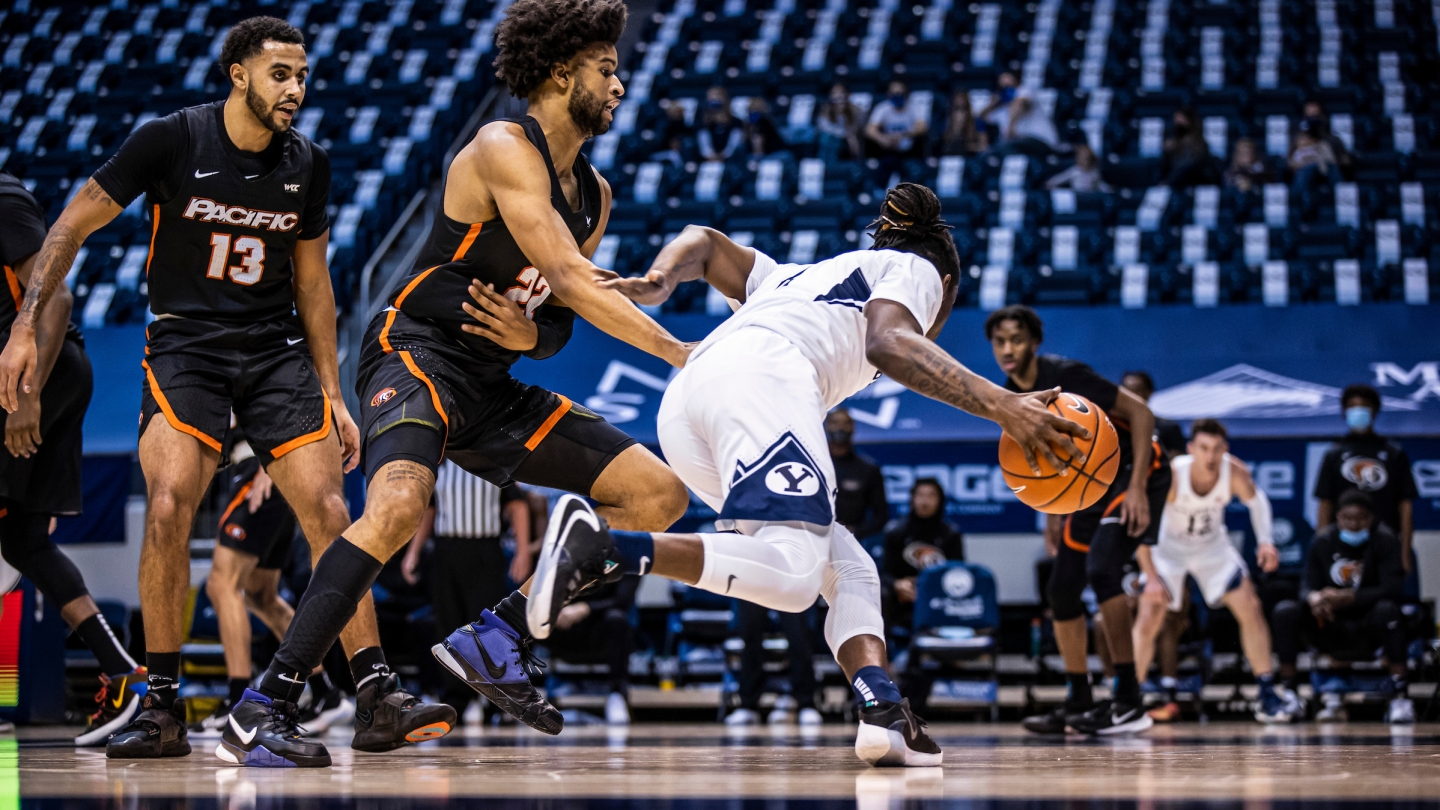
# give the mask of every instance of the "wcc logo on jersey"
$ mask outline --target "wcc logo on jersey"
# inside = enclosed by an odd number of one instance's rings
[[[871,295],[871,290],[861,270],[857,268],[844,280],[833,287],[826,293],[816,297],[815,301],[843,306],[851,307],[861,311]]]
[[[820,472],[820,467],[792,434],[787,431],[752,463],[739,462],[734,472],[730,491],[720,513],[719,518],[774,521],[799,521],[824,525],[831,523],[833,518],[829,487]]]

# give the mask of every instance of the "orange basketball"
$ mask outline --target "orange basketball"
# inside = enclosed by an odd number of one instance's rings
[[[1062,477],[1043,456],[1036,456],[1041,473],[1037,476],[1028,465],[1020,445],[1008,434],[1002,434],[999,446],[999,461],[1005,480],[1020,501],[1039,511],[1054,514],[1070,514],[1083,510],[1098,501],[1110,487],[1118,471],[1120,455],[1117,433],[1104,411],[1082,396],[1063,392],[1047,407],[1051,412],[1080,425],[1090,432],[1090,440],[1072,439],[1086,458],[1081,468],[1067,463],[1071,460],[1057,447],[1052,449],[1071,472]]]

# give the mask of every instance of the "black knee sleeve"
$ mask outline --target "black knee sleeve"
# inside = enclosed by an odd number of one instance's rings
[[[1122,523],[1102,523],[1091,542],[1090,550],[1086,563],[1087,578],[1096,598],[1097,603],[1102,604],[1115,597],[1124,595],[1125,566],[1130,561],[1139,545],[1139,539],[1128,537]]]
[[[1081,618],[1085,615],[1082,594],[1086,585],[1085,554],[1062,545],[1054,562],[1047,588],[1048,595],[1054,620],[1065,621]]]
[[[78,598],[88,594],[82,575],[70,559],[54,545],[49,536],[50,515],[12,511],[0,519],[0,555],[14,568],[33,582],[36,587],[45,597],[61,607]]]
[[[445,445],[445,436],[433,428],[418,424],[399,424],[366,441],[363,456],[363,471],[367,481],[371,480],[376,471],[391,461],[406,460],[420,464],[435,472],[443,453]]]

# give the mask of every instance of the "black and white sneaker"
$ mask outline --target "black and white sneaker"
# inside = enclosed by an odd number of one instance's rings
[[[898,703],[887,701],[876,701],[875,705],[862,709],[855,746],[857,756],[870,765],[882,767],[932,767],[941,765],[943,754],[938,745],[925,734],[926,723],[912,712],[906,698]]]
[[[231,707],[228,699],[223,699],[216,706],[212,713],[198,721],[189,725],[189,733],[194,736],[216,738],[220,737],[226,728]]]
[[[613,561],[613,544],[604,522],[582,497],[568,494],[561,497],[552,511],[537,562],[527,606],[527,624],[532,637],[545,640],[562,608],[569,603],[581,592],[618,570],[618,564]]]
[[[140,710],[133,720],[109,739],[106,745],[106,757],[114,759],[136,759],[187,756],[191,751],[186,724],[186,708],[184,699],[175,699],[169,707],[164,706],[154,692],[148,692],[140,703]]]
[[[1062,705],[1047,713],[1027,717],[1022,720],[1022,727],[1029,732],[1042,735],[1065,735],[1069,728],[1069,720],[1083,713],[1089,709],[1077,710],[1066,705]]]
[[[1082,734],[1105,736],[1140,733],[1153,727],[1154,721],[1140,704],[1125,704],[1106,700],[1098,702],[1094,708],[1082,714],[1071,716],[1067,721],[1070,726]]]
[[[293,703],[273,700],[248,688],[243,694],[243,700],[231,710],[221,741],[214,751],[218,758],[233,765],[279,768],[308,767],[329,767],[332,759],[323,743],[303,737],[303,730],[297,725],[298,711]]]

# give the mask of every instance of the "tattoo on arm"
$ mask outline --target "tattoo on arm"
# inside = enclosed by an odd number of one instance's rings
[[[63,223],[57,223],[47,234],[35,263],[30,284],[20,311],[21,317],[27,319],[32,326],[59,284],[66,276],[81,246],[82,239],[73,227]],[[98,185],[91,182],[87,188],[92,186],[98,189]]]
[[[893,367],[886,371],[898,382],[916,392],[978,416],[989,418],[990,406],[979,391],[984,381],[928,340],[919,335],[894,335],[889,340],[895,344]]]
[[[88,200],[104,205],[114,202],[110,197],[98,183],[91,178],[82,189],[81,193],[85,195]]]

